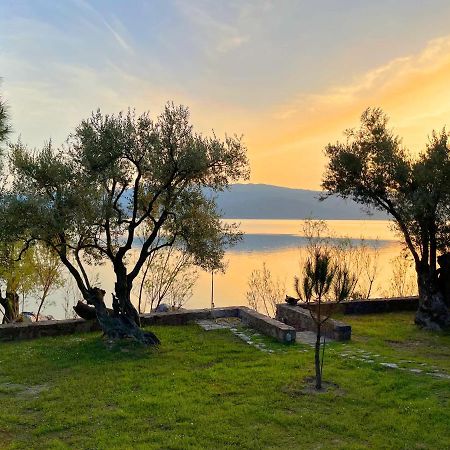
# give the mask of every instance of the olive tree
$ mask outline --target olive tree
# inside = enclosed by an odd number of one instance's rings
[[[426,149],[415,158],[403,147],[400,139],[388,127],[388,117],[379,109],[368,109],[361,115],[361,125],[359,129],[351,129],[346,132],[346,141],[327,145],[325,152],[329,160],[322,186],[328,195],[336,194],[344,198],[350,198],[363,205],[388,212],[414,262],[420,301],[415,320],[418,325],[432,329],[441,329],[450,326],[450,291],[440,288],[443,284],[439,274],[448,273],[448,267],[437,268],[438,259],[443,265],[449,259],[444,257],[449,248],[450,230],[448,225],[450,217],[450,153],[448,135],[444,130],[439,133],[433,132]]]
[[[69,138],[65,147],[55,150],[49,142],[41,151],[32,151],[20,143],[13,146],[11,158],[14,183],[4,215],[11,228],[28,237],[28,243],[43,241],[55,251],[74,279],[85,301],[95,307],[97,318],[106,335],[111,338],[132,337],[149,344],[159,343],[157,336],[141,331],[139,314],[130,299],[133,283],[149,257],[155,252],[178,243],[193,257],[195,264],[203,268],[220,267],[226,245],[232,244],[239,236],[236,226],[222,224],[214,200],[205,195],[206,190],[218,191],[227,187],[229,183],[248,176],[248,166],[245,147],[239,137],[227,137],[222,141],[214,135],[207,137],[195,132],[189,121],[189,112],[186,107],[167,104],[159,117],[153,120],[147,112],[139,116],[132,111],[115,115],[105,115],[98,111],[80,124]],[[108,312],[104,299],[105,291],[93,285],[86,269],[86,264],[99,264],[109,260],[114,272],[115,286],[112,301],[112,315]],[[140,248],[133,248],[139,254],[131,264],[129,257],[141,228],[147,230]],[[158,245],[154,245],[158,236],[165,236]]]
[[[22,252],[23,246],[23,241],[8,242],[7,240],[0,242],[0,284],[2,288],[0,292],[0,304],[3,309],[3,323],[10,323],[20,320],[20,309],[19,294],[30,293],[36,281],[34,269],[33,250],[29,248],[26,252]],[[3,295],[1,291],[5,291]]]

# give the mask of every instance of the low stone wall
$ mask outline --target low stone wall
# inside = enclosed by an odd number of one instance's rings
[[[295,328],[280,321],[275,319],[273,319],[247,307],[239,307],[239,318],[246,324],[266,335],[274,338],[283,343],[290,343],[295,342],[296,336],[296,332]]]
[[[239,317],[245,323],[261,332],[282,342],[288,343],[295,341],[295,329],[245,307],[229,307],[210,309],[198,309],[145,314],[140,315],[143,326],[160,325],[184,325],[199,320],[232,317]],[[94,331],[99,331],[100,327],[96,321],[87,321],[83,319],[42,321],[31,323],[20,323],[0,325],[0,341],[37,338],[47,336],[55,336]]]
[[[297,306],[293,306],[286,304],[278,304],[276,307],[276,318],[277,320],[293,327],[299,331],[316,331],[316,325],[308,310]],[[339,341],[346,341],[351,339],[351,326],[342,322],[330,318],[322,326],[322,333],[327,337]]]
[[[205,309],[190,309],[192,310],[185,309],[178,311],[174,311],[153,313],[141,314],[141,322],[143,326],[160,325],[184,325],[197,320],[213,319],[217,318],[234,317],[238,317],[238,311],[240,307],[223,307],[225,308]]]
[[[69,320],[60,320],[42,321],[30,323],[22,323],[6,324],[0,325],[0,341],[24,339],[32,339],[41,337],[67,335],[77,333],[82,333],[101,330],[97,322],[98,321],[87,321],[83,319],[71,319]]]
[[[419,303],[418,297],[395,297],[391,298],[378,298],[367,300],[344,301],[338,304],[331,303],[333,304],[321,303],[321,310],[325,313],[327,313],[329,308],[331,307],[335,313],[340,313],[346,315],[373,314],[403,311],[413,311],[417,310]],[[317,310],[317,303],[312,303],[308,304],[304,303],[298,303],[298,306],[315,311]]]

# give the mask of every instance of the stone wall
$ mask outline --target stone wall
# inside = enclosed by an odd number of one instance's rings
[[[295,328],[280,321],[269,317],[247,307],[239,307],[239,317],[244,323],[266,335],[274,338],[283,343],[290,343],[295,342],[296,334]]]
[[[262,333],[284,343],[295,342],[295,329],[245,307],[234,306],[225,308],[184,310],[157,313],[141,314],[141,321],[143,326],[162,325],[184,325],[199,320],[232,317],[239,317],[246,324],[256,329]],[[83,319],[42,321],[31,323],[19,323],[0,325],[0,341],[37,338],[47,336],[55,336],[94,331],[99,331],[100,327],[96,321],[87,321]]]
[[[52,336],[67,335],[77,333],[82,333],[101,330],[97,322],[98,321],[87,321],[83,319],[72,319],[68,320],[60,320],[42,321],[30,323],[17,323],[0,325],[0,341],[23,339],[32,339],[41,337]]]
[[[293,327],[298,331],[316,331],[316,324],[311,316],[310,312],[305,309],[298,306],[293,306],[286,304],[278,304],[276,307],[276,319],[284,323]],[[329,338],[340,341],[351,340],[351,326],[342,322],[329,318],[322,326],[322,334]]]
[[[338,313],[346,315],[357,314],[373,314],[403,311],[413,311],[417,310],[419,303],[418,297],[396,297],[392,298],[378,298],[367,300],[344,301],[338,304],[330,303],[331,304],[323,303],[321,305],[321,309],[324,313],[328,313],[328,309],[331,307],[334,313]],[[308,304],[304,303],[298,303],[298,306],[315,311],[317,310],[317,303],[312,303]]]

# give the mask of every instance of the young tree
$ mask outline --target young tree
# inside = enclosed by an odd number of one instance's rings
[[[407,258],[408,255],[399,255],[391,260],[391,267],[392,273],[386,291],[382,294],[388,297],[404,297],[417,295],[417,283],[414,276],[415,272],[412,266],[411,260]]]
[[[248,281],[248,289],[246,295],[249,306],[255,310],[258,311],[262,310],[264,314],[274,318],[276,311],[276,304],[281,302],[285,296],[286,292],[285,284],[277,278],[272,277],[272,275],[265,262],[262,263],[262,268],[253,270]]]
[[[329,161],[322,185],[328,195],[337,194],[344,198],[350,198],[363,205],[377,208],[389,213],[408,250],[414,259],[420,302],[415,321],[421,326],[432,329],[441,329],[450,326],[449,300],[439,288],[437,264],[438,252],[445,253],[449,249],[450,230],[448,225],[450,214],[450,152],[448,144],[448,135],[444,130],[440,133],[433,132],[426,150],[414,160],[402,146],[400,139],[387,128],[388,119],[380,109],[368,109],[361,115],[361,129],[346,131],[347,141],[343,143],[330,144],[324,149]]]
[[[75,280],[85,300],[96,308],[97,319],[109,338],[132,337],[150,344],[159,342],[155,335],[141,332],[138,312],[130,300],[133,283],[149,257],[155,252],[179,242],[193,258],[196,265],[207,268],[220,265],[226,247],[237,239],[236,227],[222,224],[213,199],[207,198],[204,193],[205,187],[217,191],[226,188],[230,182],[246,177],[248,173],[245,147],[238,137],[227,137],[223,142],[215,136],[205,137],[194,132],[189,122],[188,108],[168,104],[157,120],[152,120],[148,113],[137,117],[131,110],[127,114],[103,115],[99,111],[80,124],[68,142],[68,148],[55,151],[49,143],[41,152],[33,152],[20,144],[12,146],[12,162],[15,182],[5,215],[16,222],[13,227],[10,219],[9,226],[27,236],[29,241],[42,240],[57,253]],[[109,315],[104,300],[105,291],[93,286],[85,268],[86,263],[101,263],[108,259],[112,265],[116,281],[112,304],[114,315]],[[128,259],[139,230],[151,224],[134,263],[127,266]],[[159,245],[153,245],[160,234],[165,238]]]
[[[345,266],[340,266],[338,262],[334,262],[330,248],[324,247],[316,247],[306,261],[303,272],[302,278],[295,277],[294,287],[300,299],[310,306],[311,302],[316,302],[317,307],[315,312],[308,308],[311,316],[316,325],[315,366],[316,390],[322,389],[323,357],[321,362],[320,357],[320,352],[322,332],[322,327],[327,320],[331,317],[332,311],[331,302],[334,300],[333,304],[337,304],[349,297],[355,284],[355,278]],[[324,300],[327,304],[325,314],[322,307]]]
[[[0,304],[3,308],[4,312],[3,323],[10,323],[19,320],[20,316],[19,293],[23,290],[29,293],[36,281],[33,260],[33,250],[29,249],[22,253],[23,245],[23,241],[18,241],[11,243],[5,241],[0,243],[0,279],[4,287],[5,295],[0,295]]]
[[[147,311],[148,307],[153,312],[162,302],[168,303],[171,308],[178,309],[182,307],[189,299],[192,295],[194,285],[198,278],[198,274],[191,255],[184,250],[171,246],[154,253],[147,260],[139,282],[138,291],[138,309],[140,313]]]
[[[35,274],[35,279],[34,290],[38,297],[38,309],[36,315],[36,321],[38,321],[40,316],[41,310],[46,300],[51,293],[64,286],[64,279],[61,273],[62,263],[57,253],[51,248],[39,243],[33,249],[33,253],[32,268]]]

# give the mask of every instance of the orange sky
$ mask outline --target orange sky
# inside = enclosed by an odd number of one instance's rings
[[[233,105],[222,105],[212,114],[203,115],[201,105],[193,107],[194,118],[206,129],[208,123],[219,122],[223,130],[244,129],[245,142],[248,146],[252,172],[251,181],[255,183],[267,183],[292,187],[319,188],[325,162],[322,151],[326,144],[343,138],[343,131],[347,128],[357,126],[360,114],[367,106],[381,106],[391,118],[391,125],[403,139],[404,144],[414,152],[422,150],[431,131],[450,125],[450,36],[428,42],[421,52],[396,59],[340,86],[332,86],[324,93],[304,96],[300,95],[289,102],[260,113],[257,117],[238,110],[233,110]]]
[[[442,0],[419,1],[408,0],[369,2],[291,2],[260,0],[217,2],[206,0],[177,1],[169,0],[154,5],[145,1],[128,8],[119,2],[76,0],[62,2],[25,0],[6,4],[0,15],[0,75],[3,79],[2,91],[9,105],[15,135],[31,146],[39,146],[50,138],[58,146],[82,119],[99,107],[105,112],[116,112],[131,107],[157,115],[167,100],[190,106],[194,127],[203,132],[243,134],[251,164],[251,182],[318,190],[325,165],[323,149],[327,143],[342,139],[344,129],[358,125],[360,113],[369,106],[381,106],[391,118],[391,125],[413,151],[422,150],[430,131],[450,124],[450,35],[448,31],[450,2]]]

